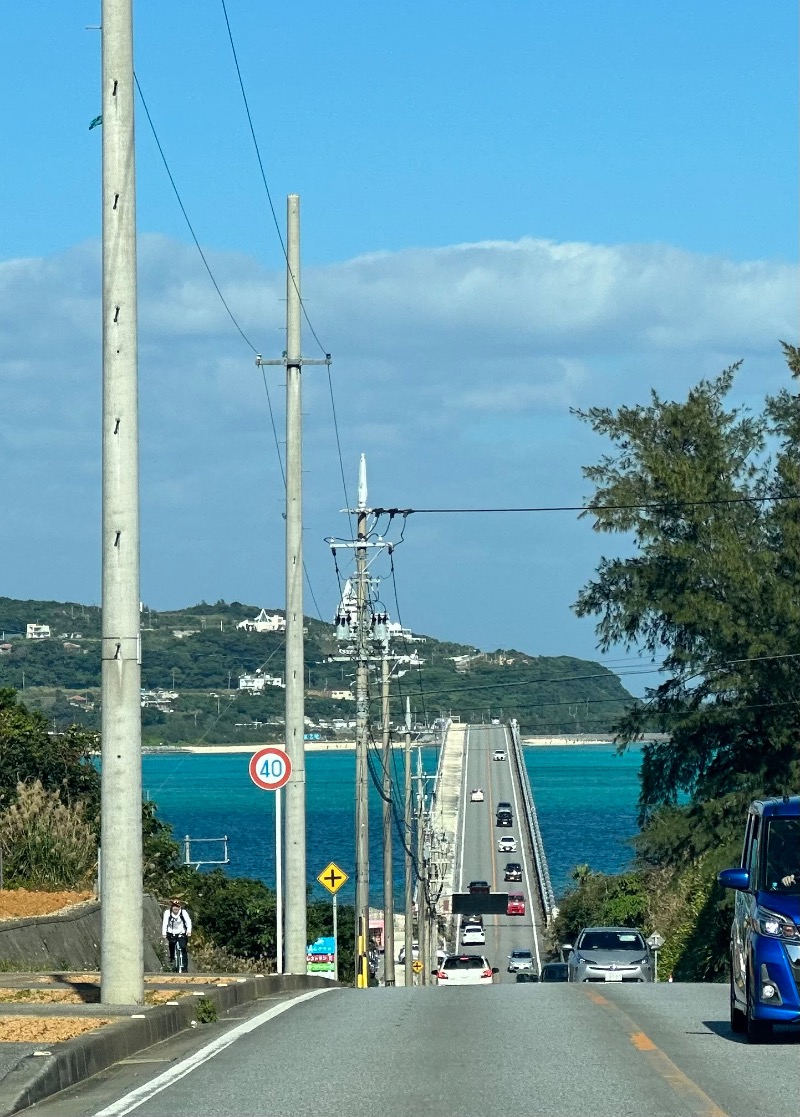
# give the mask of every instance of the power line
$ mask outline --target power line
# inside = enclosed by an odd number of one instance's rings
[[[523,513],[575,512],[582,513],[600,511],[660,511],[673,507],[692,507],[725,506],[740,504],[752,504],[793,500],[800,498],[800,492],[767,496],[746,496],[689,501],[681,500],[624,504],[604,504],[598,503],[586,505],[459,508],[434,507],[430,508],[403,508],[397,507],[373,508],[375,515],[401,516],[405,517],[421,514],[478,514]]]

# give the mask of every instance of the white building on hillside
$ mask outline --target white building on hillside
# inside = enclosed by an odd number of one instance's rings
[[[45,625],[34,623],[27,623],[26,628],[26,639],[38,640],[49,639],[51,634],[49,625]]]
[[[255,619],[245,619],[237,624],[237,629],[246,631],[265,632],[284,632],[286,629],[286,622],[285,617],[278,614],[268,614],[265,609],[262,609]]]
[[[239,689],[255,692],[263,692],[267,686],[272,686],[285,688],[285,682],[279,677],[273,676],[257,671],[253,674],[245,674],[239,677]]]

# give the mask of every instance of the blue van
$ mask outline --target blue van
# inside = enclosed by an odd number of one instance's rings
[[[718,876],[719,884],[736,890],[735,908],[731,931],[731,949],[730,1018],[732,1031],[745,1034],[752,1044],[769,1039],[774,1023],[800,1025],[800,796],[753,801],[748,811],[741,867],[723,870]]]

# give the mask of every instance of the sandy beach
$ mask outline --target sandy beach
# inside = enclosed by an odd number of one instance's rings
[[[153,753],[177,752],[182,753],[217,754],[252,754],[267,746],[267,742],[258,744],[208,745],[191,745],[148,747],[145,751]],[[522,738],[521,743],[527,747],[568,747],[613,744],[613,738],[609,736],[588,736],[582,737],[556,737],[550,736]],[[305,741],[305,752],[347,751],[355,749],[355,740],[339,740],[335,741]],[[405,743],[401,740],[395,740],[392,744],[392,748],[403,749]]]

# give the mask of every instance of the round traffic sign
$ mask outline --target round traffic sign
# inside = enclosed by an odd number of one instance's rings
[[[285,785],[290,778],[292,769],[290,758],[286,752],[279,748],[270,746],[261,749],[252,756],[249,763],[249,771],[250,777],[259,788],[272,791],[276,791]]]

